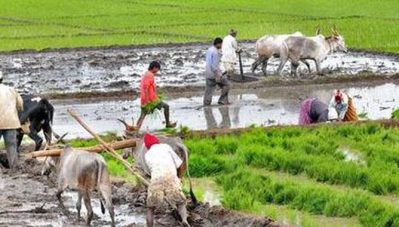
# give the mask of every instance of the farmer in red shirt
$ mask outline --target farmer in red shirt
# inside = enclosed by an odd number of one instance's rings
[[[155,81],[155,77],[156,73],[160,70],[160,65],[158,61],[154,61],[150,63],[148,70],[142,77],[140,88],[141,102],[141,113],[137,123],[137,130],[140,129],[146,115],[152,113],[156,109],[164,109],[165,120],[167,128],[172,128],[176,127],[176,123],[171,123],[169,117],[169,105],[162,101],[157,95]]]

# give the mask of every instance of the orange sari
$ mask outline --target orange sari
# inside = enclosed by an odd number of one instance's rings
[[[348,121],[346,122],[354,121],[358,121],[358,118],[355,106],[354,105],[351,97],[349,97],[348,100],[348,108],[344,118],[343,121]]]

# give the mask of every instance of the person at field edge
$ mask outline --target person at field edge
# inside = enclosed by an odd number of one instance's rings
[[[206,80],[206,84],[204,98],[203,102],[205,106],[211,105],[212,101],[212,97],[216,86],[219,86],[221,89],[221,95],[218,101],[218,105],[225,105],[229,104],[228,98],[228,94],[231,87],[230,83],[226,77],[222,75],[220,68],[220,55],[219,51],[221,48],[223,40],[219,37],[214,39],[213,45],[207,50],[206,55],[206,64],[205,68]]]
[[[18,116],[18,112],[23,110],[23,101],[21,97],[15,89],[11,87],[7,86],[3,84],[3,75],[0,71],[0,140],[3,136],[7,152],[7,156],[8,164],[11,169],[17,168],[18,157],[17,148],[17,130],[22,127]]]
[[[229,33],[230,34],[225,37],[224,36],[222,47],[222,56],[221,61],[225,70],[224,74],[225,74],[230,78],[234,76],[235,70],[235,66],[237,62],[237,53],[241,52],[241,50],[238,46],[238,44],[236,38],[238,32],[236,30],[232,29],[231,29]]]
[[[145,161],[150,170],[151,180],[148,188],[147,205],[147,226],[152,227],[154,222],[154,212],[156,208],[163,208],[168,205],[177,210],[182,220],[182,224],[185,226],[190,226],[187,220],[186,199],[182,189],[182,185],[180,180],[177,175],[177,169],[181,166],[183,162],[168,144],[160,143],[158,138],[152,134],[146,133],[144,136],[144,144],[147,149],[145,156]]]
[[[316,98],[309,98],[302,102],[300,110],[299,123],[301,125],[305,125],[309,124],[325,122],[330,121],[334,121],[338,119],[337,111],[333,108],[329,108],[329,106],[325,103]]]
[[[358,118],[355,106],[354,105],[352,98],[343,92],[339,90],[335,90],[332,98],[330,102],[330,108],[334,108],[337,112],[339,121],[349,121],[347,122],[354,121],[358,121]]]
[[[142,76],[140,88],[141,106],[141,113],[136,125],[138,131],[140,129],[143,122],[147,114],[151,114],[156,109],[163,109],[165,118],[166,128],[172,128],[176,127],[176,122],[171,122],[170,119],[169,105],[160,99],[157,94],[155,80],[155,76],[161,68],[160,63],[156,61],[152,61],[149,66],[147,72]]]

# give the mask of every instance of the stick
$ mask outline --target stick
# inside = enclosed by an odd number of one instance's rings
[[[244,82],[244,78],[243,67],[241,55],[241,52],[238,52],[239,61],[240,75],[240,79],[243,83]]]
[[[51,149],[49,150],[43,150],[39,151],[31,152],[25,155],[29,158],[33,158],[47,156],[60,156],[62,149]],[[119,141],[109,144],[110,148],[111,147],[115,150],[119,150],[121,149],[135,147],[137,142],[138,141],[134,139],[131,139],[127,140]],[[98,145],[98,146],[89,147],[83,149],[86,151],[98,153],[103,151],[105,150],[103,146],[102,145]]]
[[[89,128],[89,126],[80,119],[73,110],[69,109],[68,108],[68,113],[85,129],[99,142],[111,155],[113,157],[118,160],[123,164],[124,164],[126,168],[140,180],[144,185],[148,186],[149,182],[143,177],[133,168],[131,167],[130,163],[123,159],[120,155],[116,153],[116,151],[105,142],[93,131]]]

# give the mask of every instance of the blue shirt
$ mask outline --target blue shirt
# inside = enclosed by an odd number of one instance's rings
[[[220,56],[219,52],[216,47],[213,46],[209,48],[206,53],[206,78],[213,79],[217,78],[216,77],[216,75],[221,75],[221,71],[219,66],[220,62]]]

